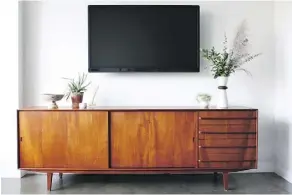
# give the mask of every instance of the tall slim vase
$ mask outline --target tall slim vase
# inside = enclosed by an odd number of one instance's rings
[[[228,86],[227,88],[228,77],[220,76],[222,77],[217,77],[218,85],[219,95],[218,99],[217,108],[228,108],[228,103],[227,92]]]

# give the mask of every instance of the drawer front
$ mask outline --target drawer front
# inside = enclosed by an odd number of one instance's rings
[[[239,133],[239,132],[243,133],[250,132],[256,132],[256,124],[255,122],[251,122],[251,123],[243,125],[234,125],[236,124],[230,125],[209,125],[211,124],[204,125],[200,125],[199,128],[199,132],[213,133],[220,132],[232,133],[233,132]]]
[[[222,141],[228,140],[231,139],[256,139],[256,135],[255,133],[237,134],[218,133],[216,134],[199,133],[199,139],[201,140],[205,140],[203,139],[207,140],[212,139],[210,140],[219,139],[223,139]]]
[[[210,119],[199,119],[199,125],[224,125],[222,126],[237,125],[241,126],[250,127],[248,126],[255,127],[256,125],[256,119],[230,119],[218,118],[214,119],[208,118]]]
[[[199,161],[202,162],[219,162],[245,161],[255,161],[256,159],[256,148],[227,148],[221,149],[223,148],[199,148]]]
[[[219,119],[223,118],[230,119],[245,119],[247,118],[254,119],[258,116],[257,115],[256,111],[200,111],[199,114],[199,119],[214,119],[218,118]]]
[[[199,168],[206,168],[223,169],[249,169],[256,168],[256,162],[254,161],[245,161],[247,162],[241,161],[243,162],[199,162]]]
[[[206,148],[210,147],[221,148],[221,147],[223,148],[227,147],[226,148],[247,147],[256,147],[256,139],[211,139],[213,140],[208,139],[206,140],[199,140],[199,148]]]

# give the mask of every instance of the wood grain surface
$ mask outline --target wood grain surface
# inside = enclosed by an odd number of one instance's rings
[[[228,118],[230,119],[220,118],[212,119],[208,118],[210,119],[199,119],[199,125],[223,125],[227,126],[234,125],[251,126],[255,126],[256,123],[256,119],[247,119],[242,118],[238,119]]]
[[[222,169],[241,169],[239,168],[246,169],[250,169],[254,168],[255,161],[240,161],[236,162],[199,162],[199,167],[201,168],[205,168]]]
[[[47,168],[108,168],[108,124],[107,122],[108,112],[48,112],[44,111],[42,112],[20,112],[19,115],[20,147],[20,168],[40,167]]]
[[[210,162],[223,161],[227,162],[238,161],[255,161],[256,159],[256,149],[254,148],[200,148],[199,151],[199,160],[203,162]]]
[[[251,118],[256,118],[256,112],[252,111],[243,110],[239,111],[226,110],[222,109],[224,110],[212,111],[200,111],[199,114],[199,118],[202,119],[213,119],[220,118],[231,119],[242,118],[246,119]]]
[[[224,147],[230,148],[245,147],[256,147],[256,139],[220,139],[207,139],[205,140],[199,140],[199,147],[215,147],[219,148]]]
[[[163,167],[196,167],[196,149],[194,139],[196,129],[197,113],[195,112],[111,112],[111,163],[112,167],[128,168]]]
[[[236,139],[256,139],[256,134],[226,134],[228,133],[224,134],[201,134],[203,133],[199,134],[199,139],[211,139],[209,140],[221,139],[223,143],[225,140]]]
[[[23,170],[36,171],[47,173],[47,188],[51,189],[52,173],[67,173],[138,174],[160,174],[171,173],[176,174],[200,172],[223,172],[224,189],[228,189],[228,172],[257,168],[258,152],[258,111],[254,109],[214,109],[206,110],[187,107],[183,109],[177,108],[173,110],[166,108],[159,110],[152,108],[126,108],[122,110],[104,108],[84,110],[61,109],[57,110],[28,109],[18,110],[18,130],[19,168]]]
[[[67,147],[68,141],[67,130],[67,121],[66,119],[69,113],[64,113],[56,112],[52,113],[48,112],[39,113],[41,116],[41,124],[39,127],[42,133],[42,137],[40,141],[42,142],[42,151],[43,167],[52,167],[57,168],[61,167],[63,168],[67,167],[68,160],[67,159]],[[24,136],[23,140],[27,139]],[[26,130],[29,131],[29,129]]]
[[[80,113],[68,114],[68,119],[67,117],[68,124],[67,128],[68,141],[67,149],[68,153],[67,160],[68,158],[68,168],[76,168],[80,167],[89,168],[108,168],[108,133],[107,112],[93,112],[91,113]]]
[[[215,124],[210,124],[204,125],[206,124],[200,124],[199,127],[199,131],[202,132],[223,132],[230,133],[234,132],[238,133],[255,132],[256,132],[256,122],[254,121],[250,121],[249,123],[236,125],[237,124],[224,124],[226,125],[219,124],[213,125]]]
[[[24,112],[20,112],[19,115],[19,121],[18,119],[19,127],[19,136],[18,140],[19,148],[19,163],[20,168],[27,168],[31,167],[34,168],[38,168],[43,167],[42,148],[42,128],[41,130],[42,122],[42,115],[41,115],[37,112],[30,112],[28,113]]]

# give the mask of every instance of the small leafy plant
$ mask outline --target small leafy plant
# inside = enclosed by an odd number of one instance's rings
[[[67,101],[71,95],[83,95],[84,92],[87,91],[87,87],[91,84],[91,82],[87,82],[87,74],[84,73],[80,74],[78,72],[78,77],[77,79],[71,78],[63,78],[63,79],[69,80],[67,92],[66,91],[65,96]]]
[[[233,42],[233,46],[229,52],[227,50],[228,46],[227,45],[227,40],[226,33],[224,37],[225,39],[223,43],[223,50],[221,53],[216,51],[214,47],[210,49],[201,49],[202,57],[212,63],[210,65],[212,74],[215,79],[218,77],[223,76],[228,77],[237,70],[241,70],[245,72],[250,75],[252,74],[241,66],[262,54],[259,53],[257,54],[249,54],[247,51],[249,41],[246,32],[246,24],[244,20],[239,27],[237,33]]]
[[[200,101],[206,102],[210,102],[211,100],[211,95],[203,93],[202,94],[198,94],[196,99],[197,99],[198,102],[202,102]]]

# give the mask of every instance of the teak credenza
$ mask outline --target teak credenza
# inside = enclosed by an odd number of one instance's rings
[[[17,111],[18,127],[18,169],[42,172],[47,173],[47,189],[51,190],[53,173],[62,173],[127,174],[188,174],[198,172],[219,172],[223,173],[224,190],[228,190],[228,173],[232,172],[257,168],[258,109],[242,108],[214,109],[201,109],[192,107],[160,108],[104,108],[100,107],[95,109],[86,109],[82,110],[64,109],[49,110],[45,108],[33,108],[21,109]]]

